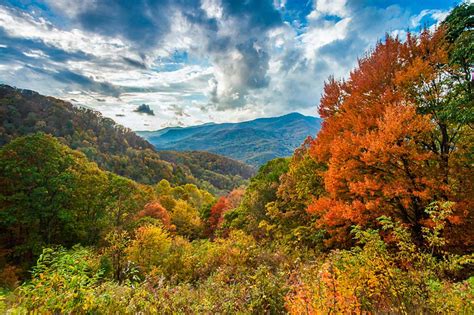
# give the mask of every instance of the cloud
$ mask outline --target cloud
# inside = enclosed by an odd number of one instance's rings
[[[127,57],[122,57],[123,60],[129,65],[133,67],[135,67],[141,69],[147,69],[147,68],[146,64],[142,61],[137,60]]]
[[[176,116],[181,117],[190,117],[190,115],[185,112],[185,108],[182,106],[176,104],[172,104],[169,106],[169,110],[173,112]]]
[[[72,22],[89,32],[109,37],[117,37],[146,53],[161,46],[170,53],[173,48],[192,49],[202,56],[207,55],[217,73],[211,81],[209,92],[212,104],[219,110],[235,106],[242,106],[245,102],[243,98],[250,90],[266,87],[270,79],[267,75],[269,57],[266,45],[266,31],[281,25],[283,21],[279,12],[269,0],[234,1],[230,0],[216,1],[181,1],[159,0],[121,1],[105,0],[91,2],[86,5],[77,5],[72,8],[67,7],[63,1],[50,2],[55,9],[71,18]],[[147,63],[125,56],[124,61],[132,66],[146,68]],[[185,36],[193,31],[195,43]],[[177,42],[180,37],[182,42]]]
[[[345,77],[362,55],[387,33],[403,35],[408,26],[416,30],[425,24],[432,25],[443,19],[449,10],[448,5],[434,0],[421,3],[404,0],[359,1],[333,0],[295,1],[271,0],[139,0],[135,1],[117,0],[48,0],[20,3],[13,0],[6,0],[5,5],[0,5],[0,77],[2,82],[36,90],[42,93],[75,100],[75,104],[88,105],[134,129],[153,129],[172,124],[192,124],[208,120],[231,121],[283,114],[292,111],[314,114],[323,88],[324,80],[330,75]],[[143,102],[160,114],[153,117],[143,117],[132,111]]]
[[[348,13],[347,11],[346,4],[347,0],[316,0],[315,3],[315,11],[325,15],[332,15],[341,17],[345,17]]]

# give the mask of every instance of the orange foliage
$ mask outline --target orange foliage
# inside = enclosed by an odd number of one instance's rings
[[[238,207],[244,195],[245,191],[246,190],[242,188],[239,188],[232,190],[227,196],[226,198],[228,203],[228,209],[234,209]]]
[[[447,52],[443,42],[442,29],[433,34],[424,31],[419,38],[409,35],[405,44],[388,36],[384,42],[379,43],[371,54],[361,60],[346,82],[338,82],[331,78],[326,84],[319,111],[320,115],[325,119],[318,137],[313,141],[310,151],[312,157],[327,164],[328,168],[323,177],[327,195],[312,202],[307,211],[320,217],[318,223],[332,235],[331,241],[339,243],[349,240],[348,231],[351,225],[371,226],[375,224],[375,219],[383,214],[395,217],[412,226],[415,237],[420,237],[421,225],[426,216],[424,209],[433,200],[456,200],[456,195],[448,184],[447,175],[452,164],[444,163],[442,155],[425,144],[433,142],[433,137],[438,134],[435,112],[420,110],[421,102],[442,97],[431,90],[419,88],[422,80],[433,80],[441,76],[439,64],[447,64]],[[415,87],[425,101],[417,99],[412,94]],[[458,224],[461,220],[459,214],[452,219]]]
[[[150,217],[159,220],[163,223],[164,227],[170,229],[171,227],[171,220],[170,216],[168,212],[159,202],[156,201],[146,204],[145,207],[138,213],[138,217],[141,218],[146,217]]]

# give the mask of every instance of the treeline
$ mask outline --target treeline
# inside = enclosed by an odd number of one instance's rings
[[[325,119],[321,132],[315,139],[309,137],[291,158],[272,160],[261,168],[245,190],[237,189],[218,199],[193,185],[175,186],[166,181],[146,186],[100,170],[80,153],[69,149],[50,136],[39,134],[14,140],[0,150],[2,236],[6,245],[2,250],[2,287],[6,288],[0,309],[15,313],[119,313],[328,314],[332,313],[449,314],[470,314],[474,312],[473,239],[473,108],[472,83],[469,72],[474,54],[472,23],[474,5],[463,4],[454,9],[439,28],[416,35],[408,34],[406,41],[388,37],[363,58],[345,82],[331,79],[327,82],[319,111]],[[18,270],[25,248],[38,257],[29,279],[20,284],[22,270]],[[95,204],[103,219],[91,222],[84,212]],[[90,191],[99,176],[105,176],[105,190]],[[127,181],[134,187],[118,185],[113,182]],[[38,155],[50,164],[35,162]]]
[[[221,195],[234,189],[247,184],[249,178],[255,174],[256,170],[252,167],[244,163],[215,154],[207,152],[199,151],[180,152],[176,151],[159,151],[160,157],[164,160],[187,169],[195,177],[200,179],[201,187],[217,194]],[[218,190],[212,187],[218,188]]]
[[[67,102],[51,97],[46,97],[32,91],[16,89],[6,85],[0,85],[0,120],[2,124],[0,128],[0,146],[9,142],[17,137],[38,132],[43,132],[55,136],[63,143],[74,149],[81,151],[91,160],[97,163],[101,168],[144,184],[154,184],[162,179],[166,179],[175,184],[193,183],[206,188],[216,193],[224,193],[240,185],[253,174],[252,168],[242,163],[228,159],[211,156],[206,157],[198,153],[181,153],[165,152],[165,159],[156,151],[152,145],[129,129],[115,123],[112,119],[104,117],[98,112],[85,108],[74,106]],[[184,156],[189,160],[203,159],[202,163],[198,165],[181,165],[173,162],[179,160]],[[220,180],[207,181],[214,176]]]

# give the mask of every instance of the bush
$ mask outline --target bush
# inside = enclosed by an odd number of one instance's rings
[[[404,314],[411,313],[461,313],[466,314],[474,312],[474,294],[473,277],[461,282],[451,282],[446,275],[460,270],[473,262],[472,255],[460,256],[450,254],[434,255],[432,251],[424,251],[415,245],[407,228],[386,218],[380,218],[383,228],[388,233],[395,247],[390,249],[377,230],[363,231],[354,227],[353,232],[359,245],[349,250],[337,250],[332,252],[320,264],[312,265],[303,264],[293,275],[290,294],[286,296],[286,307],[291,314],[298,314],[302,312],[345,313],[375,312]],[[424,231],[426,240],[433,239],[433,235],[439,236],[435,228]]]

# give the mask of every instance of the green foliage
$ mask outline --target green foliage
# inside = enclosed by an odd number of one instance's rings
[[[207,152],[193,151],[189,152],[159,151],[160,157],[164,160],[182,167],[188,170],[194,177],[198,179],[197,185],[203,188],[214,194],[221,195],[247,183],[249,178],[255,173],[254,168],[240,162],[218,155]]]
[[[98,169],[96,165],[87,161],[83,154],[72,150],[61,144],[57,140],[50,136],[42,134],[36,134],[31,136],[16,139],[9,144],[0,149],[0,180],[2,188],[0,195],[0,206],[1,212],[0,235],[4,249],[14,249],[11,255],[18,263],[26,262],[41,252],[43,246],[50,244],[73,244],[79,242],[92,244],[98,240],[100,229],[104,227],[106,215],[104,197],[107,180],[106,174]]]
[[[32,91],[16,89],[5,85],[0,85],[0,120],[2,124],[0,128],[0,146],[4,145],[17,137],[39,132],[50,134],[56,137],[73,149],[83,152],[89,160],[94,161],[103,169],[145,184],[153,184],[165,178],[175,184],[193,183],[217,193],[223,193],[241,185],[253,174],[253,169],[245,164],[223,157],[202,152],[193,152],[181,153],[169,151],[165,152],[157,152],[152,145],[129,129],[115,123],[112,119],[104,117],[98,112],[85,108],[76,107],[69,103],[50,97],[46,97]]]
[[[32,281],[23,285],[16,290],[19,298],[17,301],[18,305],[15,309],[18,313],[23,313],[27,310],[34,310],[40,313],[66,313],[77,312],[81,313],[89,311],[94,308],[93,303],[95,294],[94,290],[99,284],[103,275],[103,271],[99,268],[99,261],[93,251],[89,249],[80,247],[75,247],[71,250],[67,251],[63,248],[53,249],[49,248],[45,248],[32,272]]]
[[[449,50],[449,61],[456,71],[452,71],[451,75],[457,83],[453,85],[451,89],[452,95],[448,114],[450,119],[463,124],[474,122],[474,101],[471,76],[472,66],[474,62],[474,4],[464,3],[454,8],[442,24],[446,29],[446,37],[451,46]]]
[[[255,235],[264,233],[258,226],[262,220],[268,220],[266,212],[266,205],[270,202],[276,200],[276,196],[280,180],[280,176],[288,170],[289,158],[279,158],[270,161],[261,167],[255,177],[252,178],[243,198],[241,205],[236,209],[225,214],[225,226],[237,228],[242,228]]]
[[[275,237],[283,242],[287,242],[291,246],[302,246],[316,247],[321,245],[323,239],[324,231],[319,230],[315,232],[313,226],[316,218],[308,214],[307,209],[312,200],[321,196],[325,193],[323,181],[320,173],[325,169],[324,165],[317,163],[309,154],[308,150],[313,139],[309,137],[304,144],[296,150],[289,164],[288,171],[281,176],[280,181],[275,200],[266,205],[267,214],[272,223],[272,233]]]
[[[43,247],[55,244],[69,246],[79,243],[87,245],[97,244],[106,230],[114,226],[128,225],[132,218],[144,205],[150,197],[152,190],[148,190],[132,181],[114,174],[101,171],[95,163],[88,162],[82,153],[70,149],[51,136],[39,133],[29,136],[18,138],[0,149],[0,181],[2,188],[0,195],[0,237],[2,241],[2,249],[8,253],[7,260],[27,267],[41,252]]]

